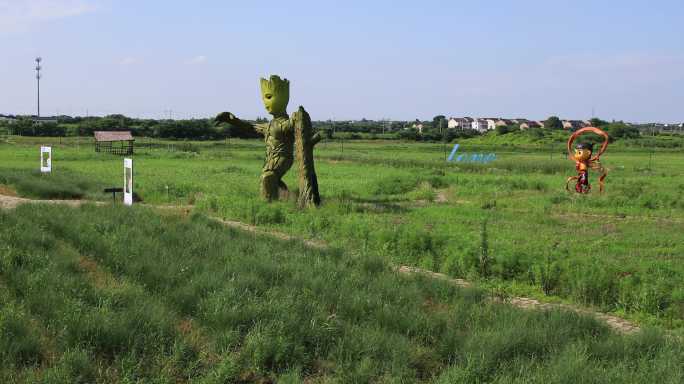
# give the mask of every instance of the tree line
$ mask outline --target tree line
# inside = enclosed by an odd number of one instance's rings
[[[36,123],[31,117],[20,117],[12,123],[0,120],[0,130],[10,134],[25,136],[61,137],[68,136],[92,136],[94,131],[131,131],[134,136],[168,139],[207,140],[220,140],[228,138],[257,138],[261,136],[256,132],[225,124],[215,124],[213,119],[171,120],[138,119],[120,115],[109,115],[102,117],[76,117],[60,116],[53,121]],[[442,115],[437,115],[430,121],[382,121],[362,119],[358,121],[313,121],[314,128],[328,138],[341,137],[352,139],[396,139],[414,141],[450,142],[456,139],[468,138],[481,135],[479,131],[468,129],[447,129],[447,119]],[[631,138],[638,138],[640,133],[638,128],[621,122],[609,122],[596,118],[591,120],[590,124],[606,130],[612,139]],[[562,122],[557,116],[552,116],[544,121],[544,128],[530,128],[524,132],[532,137],[543,137],[545,131],[564,130]],[[501,125],[494,130],[494,135],[504,135],[520,131],[520,127],[516,125],[511,126]],[[262,123],[268,120],[261,118],[252,122]],[[420,124],[423,129],[414,128]]]
[[[93,131],[131,131],[132,136],[171,139],[210,140],[218,140],[230,137],[247,138],[255,138],[260,136],[255,132],[246,130],[227,124],[215,124],[213,119],[170,120],[137,119],[119,115],[111,115],[103,117],[60,117],[53,121],[36,122],[30,117],[21,117],[11,123],[4,122],[3,126],[11,134],[25,136],[63,137],[68,136],[93,136]]]

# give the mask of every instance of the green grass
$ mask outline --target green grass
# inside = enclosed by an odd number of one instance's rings
[[[39,171],[31,171],[23,169],[3,169],[0,169],[0,185],[6,185],[17,191],[20,195],[33,198],[44,199],[82,199],[88,197],[93,198],[102,193],[103,187],[86,176],[70,171],[55,171],[54,173],[44,174]]]
[[[0,215],[0,382],[76,383],[99,382],[181,382],[204,383],[245,382],[434,382],[438,383],[513,382],[559,383],[563,382],[678,383],[684,379],[684,351],[682,344],[652,328],[634,336],[615,335],[598,322],[572,313],[523,311],[485,301],[483,291],[456,288],[438,280],[397,275],[383,256],[340,250],[313,250],[295,242],[284,242],[228,229],[200,214],[186,217],[157,213],[146,207],[104,206],[69,207],[26,205]]]
[[[475,281],[480,285],[554,301],[563,301],[589,306],[623,316],[642,324],[671,329],[680,334],[684,328],[684,194],[684,159],[680,152],[661,150],[653,154],[620,144],[612,145],[602,159],[609,170],[606,195],[580,196],[563,191],[566,176],[575,174],[574,165],[563,157],[561,145],[514,145],[486,146],[476,140],[463,141],[460,152],[496,151],[498,160],[489,164],[444,164],[442,144],[358,141],[351,143],[322,142],[316,149],[319,183],[324,203],[319,210],[299,211],[294,201],[265,204],[258,197],[260,168],[263,163],[264,147],[261,141],[234,140],[230,142],[187,142],[171,148],[159,145],[135,154],[135,191],[149,204],[194,204],[195,209],[209,215],[243,221],[303,237],[316,238],[347,251],[397,264],[416,266]],[[53,142],[55,175],[67,172],[103,185],[121,184],[122,158],[95,154],[90,146]],[[28,170],[36,168],[37,143],[14,138],[19,144],[0,146],[0,160],[6,168]],[[487,269],[481,269],[482,222],[487,220],[488,252]],[[292,190],[297,189],[295,168],[284,179]]]

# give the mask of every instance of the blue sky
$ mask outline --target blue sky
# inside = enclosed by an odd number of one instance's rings
[[[290,111],[303,104],[315,119],[431,119],[434,115],[545,118],[552,114],[567,118],[590,118],[593,110],[598,117],[631,121],[684,122],[684,1],[565,1],[561,0],[419,1],[296,1],[55,0],[0,0],[0,113],[33,113],[35,109],[35,82],[32,60],[38,55],[44,57],[41,106],[42,114],[104,115],[113,113],[156,118],[171,114],[175,118],[206,117],[227,110],[247,119],[266,115],[259,100],[258,77],[279,74],[292,80]]]

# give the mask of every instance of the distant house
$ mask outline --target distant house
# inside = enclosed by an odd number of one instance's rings
[[[487,123],[487,130],[492,130],[496,129],[497,125],[497,121],[499,121],[499,119],[495,118],[488,118],[486,119]]]
[[[95,145],[95,152],[103,152],[121,155],[129,155],[133,154],[134,148],[134,139],[130,131],[94,131]]]
[[[498,119],[495,123],[496,126],[512,126],[518,124],[513,121],[514,120],[506,119]]]
[[[472,123],[472,129],[476,130],[482,133],[487,131],[488,129],[488,124],[487,120],[483,119],[475,119]]]
[[[574,131],[582,128],[586,126],[587,126],[584,121],[578,120],[564,120],[562,121],[563,127],[563,129],[568,130]]]
[[[459,129],[463,130],[468,129],[472,129],[472,123],[475,120],[469,117],[457,118],[453,118],[453,117],[449,119],[448,124],[448,128],[453,129]]]
[[[520,129],[523,130],[531,128],[540,128],[543,126],[538,122],[529,120],[519,119],[521,120],[525,120],[521,123],[520,124]]]

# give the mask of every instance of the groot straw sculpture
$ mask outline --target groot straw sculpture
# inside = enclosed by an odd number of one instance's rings
[[[217,123],[225,122],[242,129],[252,129],[264,135],[266,146],[266,157],[261,177],[261,196],[268,201],[278,200],[281,192],[287,192],[287,187],[282,178],[292,166],[294,157],[293,153],[296,136],[300,172],[299,183],[300,194],[298,200],[299,206],[319,205],[320,199],[313,160],[313,147],[320,139],[320,135],[314,135],[309,116],[302,106],[289,118],[286,110],[289,100],[289,81],[273,75],[267,80],[262,78],[260,82],[262,100],[267,111],[273,118],[268,124],[254,124],[240,120],[229,112],[220,113],[216,118]]]

